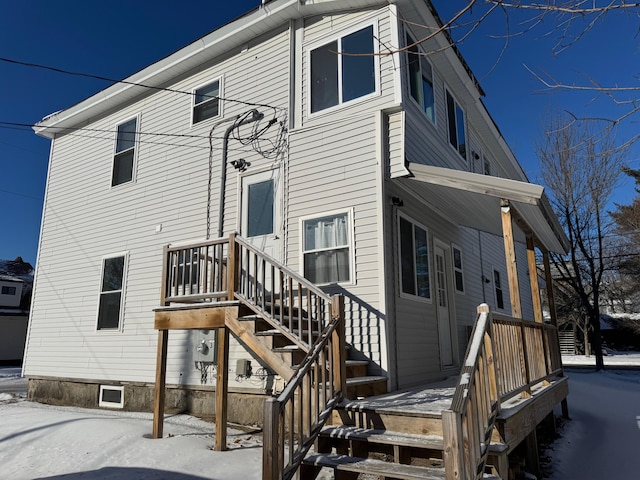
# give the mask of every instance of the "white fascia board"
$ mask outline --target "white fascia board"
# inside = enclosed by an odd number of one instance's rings
[[[415,178],[427,183],[452,187],[467,191],[532,205],[539,205],[544,192],[544,187],[538,185],[520,181],[485,175],[447,168],[411,163],[409,169]]]

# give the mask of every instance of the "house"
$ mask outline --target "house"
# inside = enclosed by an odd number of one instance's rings
[[[495,417],[482,427],[502,445],[493,466],[506,479],[509,455],[521,441],[535,439],[535,425],[567,396],[553,325],[543,324],[535,271],[535,251],[565,251],[566,240],[541,187],[530,184],[481,101],[483,90],[445,33],[429,36],[440,20],[429,2],[413,0],[272,0],[169,56],[69,108],[44,118],[33,129],[52,141],[51,154],[24,373],[29,379],[29,399],[46,402],[155,411],[154,437],[162,436],[162,412],[187,411],[211,417],[214,391],[218,426],[229,420],[262,425],[273,435],[318,430],[344,399],[401,391],[457,375],[470,363],[464,359],[470,333],[479,323],[493,335],[508,331],[512,341],[495,339],[503,376],[522,361],[522,371],[502,381],[500,393],[544,404],[518,408],[529,427],[492,433]],[[306,426],[275,427],[282,410],[271,396],[308,401],[299,416]],[[280,471],[283,457],[265,446],[265,463]],[[478,304],[487,304],[503,327],[488,328],[486,307],[478,314]],[[487,362],[492,356],[479,347],[470,352]],[[531,387],[541,383],[549,393],[533,395]],[[222,450],[226,445],[223,432],[215,441]],[[263,417],[265,398],[272,417]],[[495,412],[496,398],[483,412]],[[314,439],[299,442],[306,449]]]
[[[29,308],[33,278],[33,267],[28,263],[23,261],[22,257],[18,257],[14,260],[0,260],[0,364],[21,364],[24,353],[29,313]]]

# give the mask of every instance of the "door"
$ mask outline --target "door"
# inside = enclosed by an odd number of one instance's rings
[[[452,317],[449,293],[449,280],[450,274],[447,267],[448,264],[447,259],[449,252],[449,248],[442,245],[434,241],[436,300],[440,354],[442,366],[453,366],[452,330],[451,323]]]
[[[244,175],[241,180],[241,197],[240,234],[251,244],[276,260],[280,260],[280,243],[281,213],[280,204],[281,194],[279,169],[273,169],[253,174]]]

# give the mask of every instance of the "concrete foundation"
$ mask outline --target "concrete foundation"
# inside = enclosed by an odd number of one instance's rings
[[[118,382],[100,382],[81,380],[39,377],[41,378],[28,378],[28,400],[46,404],[90,408],[99,408],[99,399],[100,385],[124,386],[124,411],[153,412],[154,384]],[[186,413],[211,421],[215,421],[215,388],[210,386],[186,386],[168,385],[166,390],[165,413],[170,414]],[[270,396],[252,393],[230,392],[228,396],[228,422],[242,425],[263,427],[264,401]]]

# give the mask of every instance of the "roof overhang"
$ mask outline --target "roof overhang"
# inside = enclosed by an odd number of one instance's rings
[[[528,234],[533,236],[538,247],[544,250],[560,253],[566,253],[569,246],[568,240],[557,218],[553,212],[543,187],[535,184],[446,168],[410,163],[408,169],[412,175],[391,180],[421,200],[442,217],[456,224],[502,236],[503,230],[500,210],[506,200],[515,211],[520,232],[514,231],[517,239],[523,242]]]

